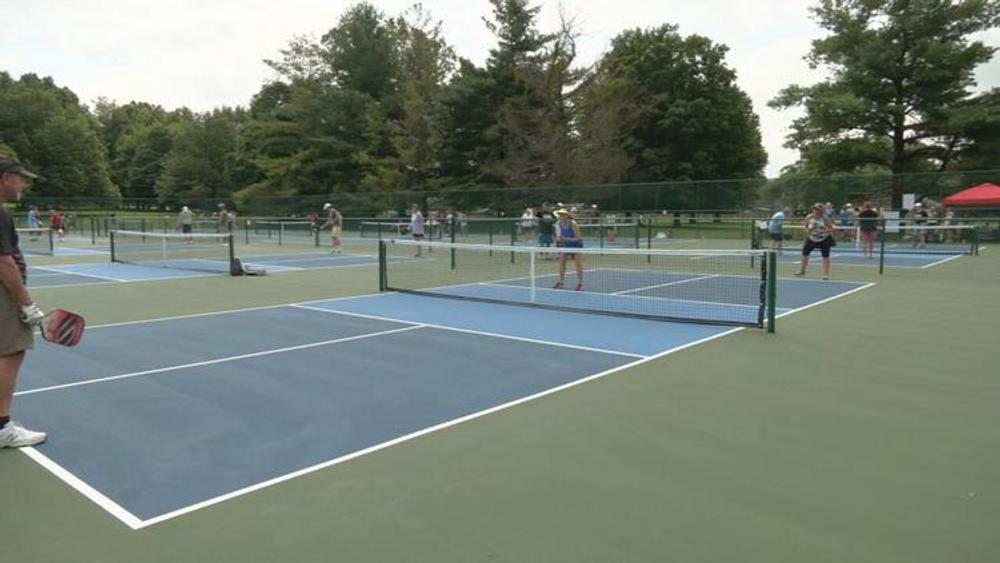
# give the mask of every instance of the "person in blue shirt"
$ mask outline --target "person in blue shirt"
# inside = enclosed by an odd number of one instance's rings
[[[556,225],[556,245],[560,248],[583,248],[583,239],[579,227],[569,212],[563,209],[555,212],[558,217],[558,221]],[[583,289],[583,253],[571,253],[561,252],[559,256],[559,281],[554,285],[555,290],[564,288],[564,282],[567,259],[571,258],[574,260],[577,278],[577,284],[574,290],[579,291]]]
[[[768,223],[768,231],[771,242],[771,249],[782,253],[784,236],[783,229],[784,224],[791,212],[790,208],[787,207],[773,214]]]

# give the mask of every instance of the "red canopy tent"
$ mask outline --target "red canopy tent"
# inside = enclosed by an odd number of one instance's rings
[[[977,206],[1000,207],[1000,186],[988,183],[985,183],[951,195],[943,199],[946,206]]]

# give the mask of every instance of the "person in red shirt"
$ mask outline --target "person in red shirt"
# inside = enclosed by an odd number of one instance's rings
[[[50,227],[57,235],[60,242],[65,241],[65,221],[63,215],[53,208],[50,211]]]

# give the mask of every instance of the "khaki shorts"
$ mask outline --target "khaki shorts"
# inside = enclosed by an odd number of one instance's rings
[[[342,228],[341,226],[333,225],[331,231],[332,238],[338,238],[341,236]]]
[[[6,291],[0,290],[0,357],[14,354],[34,347],[33,333],[30,327],[20,320],[20,310],[14,301],[10,299]]]

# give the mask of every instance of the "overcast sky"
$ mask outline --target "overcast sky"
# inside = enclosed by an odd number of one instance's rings
[[[351,0],[89,0],[0,0],[5,22],[0,33],[0,68],[17,77],[28,72],[51,77],[60,85],[69,87],[88,105],[101,96],[123,103],[136,100],[158,104],[170,110],[184,105],[200,112],[221,105],[246,105],[263,82],[274,77],[261,60],[275,57],[294,35],[318,37],[334,25]],[[699,34],[730,47],[728,64],[737,71],[739,86],[748,93],[760,118],[764,144],[769,156],[767,175],[774,176],[797,159],[797,153],[782,146],[793,113],[772,111],[765,105],[781,88],[792,83],[808,84],[824,78],[821,70],[810,70],[802,59],[821,32],[807,11],[813,0],[658,0],[562,0],[563,11],[576,17],[584,33],[579,46],[580,62],[588,65],[606,51],[613,36],[625,29],[670,23],[679,25],[681,34]],[[487,0],[425,0],[424,7],[443,22],[443,32],[459,55],[482,64],[495,41],[480,19],[491,12]],[[979,90],[1000,86],[1000,56],[978,70]],[[533,2],[542,5],[541,29],[554,29],[558,19],[559,1]],[[397,15],[413,4],[413,0],[372,0],[387,15]],[[995,29],[979,37],[989,45],[1000,46],[1000,31]]]

